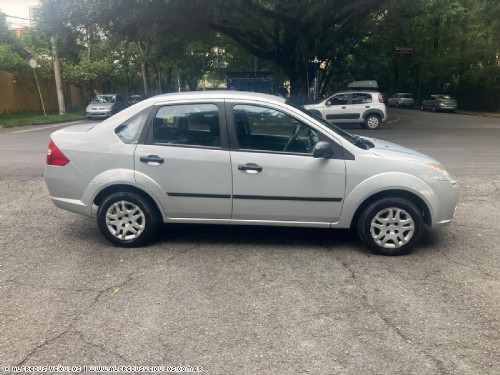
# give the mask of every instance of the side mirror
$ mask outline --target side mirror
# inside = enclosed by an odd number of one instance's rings
[[[317,142],[313,149],[313,157],[316,158],[322,158],[327,159],[333,156],[334,152],[332,145],[330,143],[323,141]]]

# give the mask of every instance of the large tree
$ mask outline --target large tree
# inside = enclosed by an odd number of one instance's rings
[[[303,98],[307,96],[309,85],[308,73],[311,69],[312,61],[317,57],[322,60],[329,56],[340,44],[345,45],[350,38],[358,33],[358,29],[371,17],[376,18],[376,13],[384,5],[385,0],[225,0],[206,1],[200,0],[189,2],[191,13],[195,21],[205,23],[212,28],[227,35],[260,59],[275,62],[289,78],[291,85],[291,96],[297,98]]]

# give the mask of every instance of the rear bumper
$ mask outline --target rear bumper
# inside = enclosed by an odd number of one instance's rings
[[[56,166],[46,165],[44,175],[46,184],[49,191],[50,197],[55,206],[76,213],[87,216],[91,216],[92,203],[86,203],[84,199],[85,193],[85,189],[89,184],[89,180],[70,163],[64,167]]]

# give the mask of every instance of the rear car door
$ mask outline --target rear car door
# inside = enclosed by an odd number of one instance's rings
[[[160,200],[168,218],[191,218],[228,219],[231,215],[231,198],[232,188],[230,154],[227,148],[227,141],[224,123],[224,113],[221,109],[222,103],[214,102],[197,102],[163,105],[157,106],[152,114],[145,142],[138,145],[135,154],[136,179],[138,183],[160,192]]]
[[[365,112],[369,111],[373,106],[372,95],[369,93],[357,92],[351,93],[350,112],[353,114],[352,118],[356,120],[356,122],[362,122],[363,116]]]
[[[345,188],[345,163],[341,147],[302,119],[280,109],[254,103],[228,103],[227,107],[230,141],[233,182],[233,219],[242,220],[308,222],[323,223],[328,227],[330,222],[339,220],[341,212]],[[319,140],[327,140],[332,143],[336,151],[332,159],[317,159],[312,156],[312,149]]]

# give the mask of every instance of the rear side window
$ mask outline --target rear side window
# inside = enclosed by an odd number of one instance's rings
[[[353,93],[352,98],[352,104],[363,104],[370,103],[372,102],[372,98],[371,94],[361,93]]]
[[[115,134],[119,137],[122,142],[129,144],[137,144],[139,140],[142,130],[150,112],[150,108],[148,108],[140,112],[122,124],[118,126],[115,130]]]
[[[219,110],[217,106],[213,104],[184,104],[182,105],[176,105],[164,106],[159,109],[153,121],[153,143],[158,144],[185,145],[211,147],[220,147]]]

